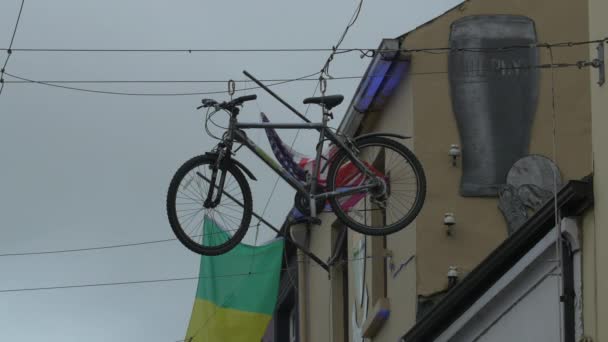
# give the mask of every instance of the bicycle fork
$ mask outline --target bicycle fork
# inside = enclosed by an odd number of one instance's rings
[[[224,151],[220,151],[217,159],[215,164],[212,168],[212,172],[208,193],[203,205],[206,208],[215,208],[220,202],[223,191],[226,175],[226,168],[221,168],[224,157]],[[218,171],[221,171],[219,179],[219,185],[217,185],[218,190],[215,199],[213,199],[218,173]]]

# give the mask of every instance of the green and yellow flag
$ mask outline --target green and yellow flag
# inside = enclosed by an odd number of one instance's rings
[[[201,256],[199,279],[195,301],[185,341],[198,342],[239,342],[260,341],[271,319],[277,299],[283,250],[284,245],[283,240],[274,240],[265,245],[254,246],[239,244],[227,253],[217,256]],[[224,235],[221,239],[225,242],[225,233],[219,225],[209,218],[204,219],[204,242],[209,245],[210,240]]]

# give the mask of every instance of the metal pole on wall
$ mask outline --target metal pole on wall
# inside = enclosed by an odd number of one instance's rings
[[[270,223],[262,217],[256,213],[252,211],[252,215],[278,234],[288,240],[297,248],[313,260],[320,266],[328,272],[329,272],[329,266],[318,257],[311,252],[304,246],[292,239],[289,235],[275,227]],[[222,193],[243,208],[243,204],[238,200],[228,193],[222,188]],[[197,175],[202,178],[209,183],[211,183],[209,179],[202,174],[197,171]],[[216,185],[213,185],[217,188],[220,188]]]

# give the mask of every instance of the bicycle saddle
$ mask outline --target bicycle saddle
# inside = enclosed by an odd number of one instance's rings
[[[345,99],[342,95],[327,95],[329,96],[316,97],[312,97],[304,99],[303,103],[306,104],[318,104],[325,107],[328,111],[329,110],[338,105]]]

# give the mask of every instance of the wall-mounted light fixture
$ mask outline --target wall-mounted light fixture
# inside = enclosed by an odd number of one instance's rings
[[[448,273],[447,272],[448,284],[448,289],[450,289],[454,286],[455,286],[458,280],[458,278],[459,274],[456,266],[449,266]]]
[[[445,213],[444,216],[444,224],[446,227],[446,234],[448,235],[452,235],[452,226],[454,226],[456,222],[455,219],[454,214],[452,213]]]
[[[461,150],[458,144],[452,144],[448,152],[448,155],[451,156],[452,160],[452,164],[455,168],[457,159],[461,154]]]

